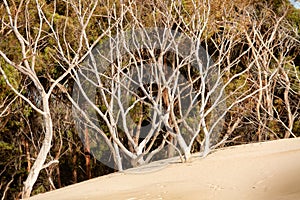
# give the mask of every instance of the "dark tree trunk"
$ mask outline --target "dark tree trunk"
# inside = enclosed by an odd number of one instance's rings
[[[86,127],[85,132],[85,152],[86,168],[86,173],[87,179],[91,179],[92,175],[91,177],[91,171],[90,156],[90,144],[88,134],[88,130]]]

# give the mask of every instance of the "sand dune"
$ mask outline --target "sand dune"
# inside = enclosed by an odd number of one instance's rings
[[[218,200],[269,200],[295,200],[300,199],[300,138],[244,145],[221,149],[214,152],[202,159],[195,155],[190,163],[178,163],[178,158],[154,163],[146,166],[97,178],[50,192],[31,197],[30,200],[99,200],[103,199],[108,200],[143,200],[175,199]]]

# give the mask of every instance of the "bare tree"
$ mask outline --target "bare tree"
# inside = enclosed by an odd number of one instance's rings
[[[296,30],[286,20],[287,10],[283,15],[279,17],[271,10],[265,7],[264,6],[265,12],[260,13],[260,21],[252,24],[249,32],[245,32],[249,46],[251,47],[252,55],[251,59],[255,61],[255,67],[253,68],[254,80],[253,82],[256,84],[256,88],[261,88],[265,87],[265,89],[259,91],[258,95],[255,99],[257,103],[256,110],[256,116],[258,127],[257,131],[258,141],[267,140],[268,138],[275,139],[284,137],[287,138],[291,136],[295,137],[295,135],[292,131],[294,122],[299,112],[299,104],[297,100],[299,94],[298,90],[299,86],[299,72],[296,68],[294,61],[293,63],[294,57],[293,52],[299,52],[298,48],[299,44],[299,36]],[[249,14],[252,17],[258,17],[256,12]],[[285,132],[284,136],[277,135],[282,130]],[[292,83],[294,90],[290,88]],[[280,97],[280,93],[283,93],[283,97]],[[284,109],[285,113],[282,112]],[[293,102],[291,106],[291,101]]]
[[[255,90],[249,89],[241,93],[239,91],[243,84],[228,95],[224,95],[228,86],[241,77],[246,76],[255,64],[254,60],[250,61],[246,67],[238,73],[231,75],[227,73],[238,66],[241,61],[250,51],[250,46],[233,59],[230,58],[233,49],[237,48],[241,41],[237,40],[242,32],[237,32],[232,29],[226,29],[212,37],[208,37],[206,30],[210,11],[210,2],[205,2],[202,7],[191,16],[193,27],[190,26],[190,22],[183,18],[178,18],[172,14],[173,11],[182,16],[182,5],[174,2],[160,7],[153,7],[158,16],[153,14],[153,24],[159,24],[159,27],[147,28],[139,18],[134,2],[129,2],[121,5],[120,17],[113,11],[108,19],[118,19],[119,23],[114,30],[114,36],[111,31],[106,34],[107,39],[93,49],[85,61],[79,66],[78,70],[73,70],[73,75],[76,83],[71,100],[73,104],[78,126],[84,134],[84,127],[90,127],[89,140],[91,145],[100,147],[92,153],[100,155],[99,159],[107,164],[120,170],[129,166],[135,166],[147,163],[154,159],[160,159],[175,155],[175,151],[185,160],[190,159],[192,147],[196,139],[200,137],[202,155],[206,156],[211,150],[224,142],[228,135],[220,141],[220,134],[224,125],[223,118],[231,108],[249,98],[266,87]],[[213,43],[215,50],[212,55],[208,55],[208,39]],[[124,26],[124,22],[129,15],[133,20],[130,25]],[[234,96],[235,100],[226,106],[226,99]],[[235,123],[230,129],[235,129],[239,123]],[[229,22],[225,21],[222,25],[226,27]],[[199,6],[195,2],[194,11]],[[108,159],[111,155],[115,162]]]
[[[257,136],[259,141],[266,138],[266,130],[271,132],[272,137],[277,137],[277,132],[271,129],[270,122],[274,121],[285,129],[285,137],[295,136],[292,129],[299,116],[299,70],[291,57],[287,58],[292,49],[300,45],[297,30],[287,32],[284,17],[268,18],[274,14],[271,10],[258,21],[253,20],[257,14],[250,8],[240,9],[234,17],[225,10],[222,21],[210,21],[215,17],[212,13],[212,4],[209,0],[191,1],[188,6],[182,1],[157,2],[154,6],[151,2],[125,1],[103,5],[97,0],[87,2],[70,0],[63,2],[65,15],[59,17],[55,1],[47,11],[43,11],[47,5],[42,0],[13,2],[3,0],[5,13],[1,20],[1,32],[16,37],[21,51],[13,60],[5,50],[0,49],[0,55],[5,64],[0,66],[0,72],[7,85],[16,95],[13,99],[5,99],[0,105],[0,118],[8,113],[11,102],[18,98],[22,99],[36,111],[42,118],[43,131],[37,140],[43,140],[42,145],[34,145],[38,156],[28,155],[28,159],[33,161],[28,163],[29,175],[24,183],[23,198],[28,198],[41,170],[46,169],[49,181],[53,189],[55,188],[52,178],[53,164],[57,164],[63,147],[61,142],[54,156],[50,155],[51,142],[53,138],[62,136],[54,134],[54,126],[50,103],[54,101],[53,93],[56,87],[67,96],[72,103],[76,126],[85,145],[87,175],[90,179],[90,154],[111,167],[120,170],[161,159],[180,155],[183,161],[189,160],[195,142],[199,143],[202,156],[206,156],[211,150],[224,144],[229,137],[231,141],[236,139],[233,133],[247,117],[244,112],[251,113],[256,120],[250,122],[258,125]],[[32,82],[34,93],[32,98],[22,92],[25,87],[17,87],[12,84],[6,71],[7,66],[12,67]],[[40,51],[47,51],[58,72],[55,77],[46,70],[41,73]],[[280,85],[283,89],[283,99],[275,95],[275,89]],[[284,116],[274,100],[281,99],[284,105]],[[75,85],[71,95],[68,78],[73,79]],[[75,183],[77,179],[76,169],[73,173]],[[255,101],[254,113],[252,104],[246,101]],[[90,26],[95,27],[97,33],[91,31]],[[224,120],[224,116],[229,116],[229,121]],[[34,4],[35,11],[29,9]],[[77,163],[77,158],[73,157],[73,162]],[[38,23],[31,23],[34,18]],[[273,25],[265,27],[265,23]],[[19,15],[24,10],[24,16]],[[245,101],[246,108],[242,109]]]
[[[46,163],[47,157],[50,151],[53,134],[53,123],[50,108],[50,103],[52,96],[52,92],[57,85],[68,76],[72,69],[79,61],[83,51],[89,48],[84,44],[85,31],[80,31],[78,46],[74,57],[69,55],[75,51],[69,44],[66,36],[68,23],[66,18],[64,24],[63,34],[60,34],[60,30],[55,28],[56,24],[54,18],[56,14],[56,4],[54,4],[53,12],[50,17],[46,15],[42,9],[44,5],[37,0],[30,3],[36,6],[36,13],[29,12],[29,2],[22,1],[17,5],[11,2],[4,0],[5,16],[1,22],[4,27],[9,27],[11,31],[7,34],[12,34],[16,37],[21,50],[20,60],[12,60],[7,56],[5,52],[0,49],[0,55],[7,64],[18,70],[18,72],[28,77],[32,82],[36,90],[36,95],[34,99],[30,99],[19,90],[13,86],[4,70],[4,66],[0,66],[0,71],[7,85],[15,94],[26,102],[39,114],[44,117],[42,123],[44,131],[41,135],[43,141],[25,182],[23,191],[22,198],[28,198],[37,179],[41,170],[49,167],[59,162],[55,158]],[[61,65],[62,73],[54,80],[48,76],[50,84],[46,85],[41,81],[41,77],[37,73],[37,67],[39,59],[39,52],[42,45],[50,37],[54,43],[54,49],[58,55],[53,56],[59,64],[62,62],[67,63],[68,68],[65,68],[66,65]],[[81,22],[81,30],[85,30],[93,12],[98,2],[94,1],[82,10],[78,10],[78,8],[84,8],[76,2],[70,1],[65,4],[72,7],[82,15]],[[19,25],[21,19],[20,14],[23,10],[25,14],[25,24]],[[29,19],[35,19],[35,13],[38,17],[38,26],[34,26]],[[25,33],[22,26],[24,26]],[[63,35],[62,40],[61,35]]]

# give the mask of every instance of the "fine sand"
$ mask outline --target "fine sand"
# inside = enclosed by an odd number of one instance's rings
[[[211,153],[205,158],[200,158],[195,155],[190,163],[178,163],[178,158],[153,163],[149,165],[120,173],[116,173],[97,178],[50,192],[31,197],[30,200],[125,200],[137,200],[182,199],[187,200],[191,199],[200,200],[295,200],[300,199],[300,138],[283,140],[237,146],[221,149]]]

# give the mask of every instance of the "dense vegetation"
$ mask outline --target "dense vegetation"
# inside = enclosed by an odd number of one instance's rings
[[[202,28],[200,24],[207,19],[207,24],[200,37],[202,45],[216,63],[225,55],[219,64],[223,68],[228,65],[232,66],[222,77],[224,83],[228,83],[225,91],[228,96],[226,103],[229,109],[222,122],[222,129],[219,135],[221,147],[255,142],[300,136],[300,11],[292,7],[287,1],[275,0],[256,1],[232,0],[191,1],[187,0],[180,1],[180,6],[172,1],[139,0],[133,1],[98,1],[15,0],[15,1],[0,1],[0,66],[0,147],[0,198],[5,199],[21,199],[23,185],[41,149],[46,130],[43,115],[35,110],[43,109],[44,102],[38,87],[43,88],[46,92],[50,91],[49,105],[53,126],[53,134],[51,148],[46,160],[50,165],[42,168],[32,191],[31,195],[52,190],[116,171],[99,162],[90,151],[93,146],[85,147],[78,134],[72,112],[72,104],[67,94],[72,94],[74,79],[71,73],[65,73],[66,69],[81,58],[94,43],[99,43],[122,28],[129,30],[136,22],[145,27],[166,27],[179,30],[191,36]],[[7,8],[9,8],[12,16],[17,22],[17,29],[26,42],[22,43],[12,28]],[[200,131],[193,145],[192,152],[200,151],[204,132]],[[38,78],[39,87],[20,65],[34,66],[31,72]],[[168,24],[165,13],[170,13],[172,17]],[[51,88],[54,81],[59,80],[56,87]],[[107,109],[103,102],[99,107],[103,110]],[[108,132],[107,127],[103,124],[102,129]],[[139,121],[139,115],[131,114]],[[46,20],[41,20],[41,12]],[[236,79],[232,77],[241,73]],[[29,101],[37,108],[33,108]],[[132,8],[126,10],[126,6]]]

